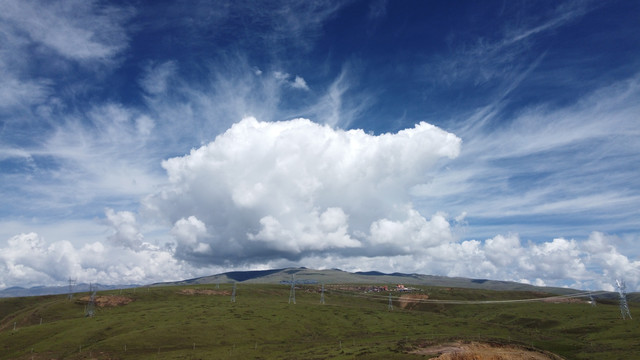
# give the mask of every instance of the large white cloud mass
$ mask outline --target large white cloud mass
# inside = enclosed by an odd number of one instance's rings
[[[360,130],[341,130],[302,119],[277,122],[262,122],[247,117],[207,144],[184,156],[172,158],[162,162],[169,177],[165,187],[143,199],[140,213],[107,209],[102,223],[110,229],[104,240],[79,245],[63,240],[48,242],[35,233],[22,233],[8,239],[6,248],[0,248],[0,270],[4,274],[0,286],[64,283],[69,276],[85,282],[120,283],[145,283],[202,276],[222,271],[302,266],[317,268],[337,267],[350,271],[372,270],[508,280],[543,285],[612,290],[613,279],[624,278],[631,289],[640,287],[640,263],[621,254],[618,249],[621,239],[595,231],[586,239],[555,238],[545,242],[523,242],[517,234],[498,235],[482,240],[460,240],[455,234],[455,224],[464,224],[464,213],[452,220],[444,213],[422,214],[412,204],[411,189],[438,175],[433,166],[459,154],[461,142],[456,136],[426,123],[392,134],[369,135]]]
[[[8,239],[7,247],[0,249],[0,270],[4,276],[0,279],[0,288],[16,285],[27,286],[64,284],[69,277],[85,283],[120,284],[138,284],[170,280],[178,280],[191,276],[204,274],[196,272],[189,264],[176,260],[170,250],[144,243],[134,251],[127,244],[123,247],[101,242],[88,243],[78,247],[66,240],[49,242],[36,233],[22,233]],[[116,218],[124,214],[115,214]]]
[[[386,272],[418,273],[515,281],[543,286],[569,286],[574,288],[614,290],[614,279],[624,279],[630,289],[637,289],[640,284],[640,262],[631,260],[616,250],[617,238],[594,231],[585,241],[557,238],[546,242],[522,244],[518,234],[500,235],[485,240],[445,241],[436,246],[420,248],[405,244],[406,249],[413,249],[412,253],[393,255],[366,253],[359,247],[357,252],[312,253],[299,260],[293,261],[275,257],[248,265],[231,264],[204,267],[190,260],[202,261],[201,256],[211,256],[213,249],[205,240],[206,229],[204,223],[194,217],[179,219],[171,232],[177,243],[177,248],[155,246],[145,242],[133,250],[128,244],[92,242],[78,247],[67,241],[48,242],[36,233],[23,233],[10,238],[6,248],[0,248],[0,269],[4,277],[0,280],[0,288],[15,285],[64,284],[70,276],[81,282],[96,282],[108,284],[143,283],[184,279],[232,270],[263,269],[302,265],[313,268],[335,267],[350,271],[376,270]],[[436,222],[446,222],[440,215],[435,215]],[[115,217],[126,218],[129,214],[115,213]],[[182,261],[175,257],[190,258]]]
[[[426,180],[431,167],[442,158],[455,158],[460,152],[461,139],[426,122],[393,134],[372,135],[359,130],[344,131],[303,119],[275,122],[261,122],[253,118],[245,118],[209,143],[182,157],[172,158],[163,162],[171,183],[163,190],[143,200],[144,214],[157,217],[173,228],[172,232],[177,244],[176,256],[205,264],[251,264],[279,258],[294,260],[313,254],[326,254],[338,251],[342,254],[371,256],[409,254],[419,249],[451,241],[449,225],[444,215],[438,214],[428,220],[412,207],[407,189]]]

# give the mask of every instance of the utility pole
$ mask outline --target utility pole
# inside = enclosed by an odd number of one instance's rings
[[[321,295],[320,302],[321,304],[325,304],[324,291],[324,284],[323,282],[321,289]]]
[[[233,286],[232,294],[231,298],[231,302],[234,303],[236,302],[236,284],[234,281]]]
[[[388,301],[389,300],[388,306],[388,310],[392,311],[393,310],[393,306],[392,301],[391,293],[389,293]]]

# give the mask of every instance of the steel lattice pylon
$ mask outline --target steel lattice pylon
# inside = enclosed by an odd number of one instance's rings
[[[76,280],[69,278],[68,281],[68,288],[69,290],[68,295],[68,299],[71,300],[73,298],[73,294],[74,288],[76,285]]]
[[[632,319],[627,302],[626,297],[626,285],[624,281],[625,280],[616,280],[616,285],[619,293],[620,299],[620,309],[623,320],[627,318]]]
[[[289,299],[289,303],[290,305],[293,301],[293,304],[296,304],[295,293],[295,276],[296,275],[292,274],[291,286]]]
[[[90,283],[90,290],[88,291],[92,292],[90,296],[90,299],[86,309],[85,316],[88,317],[93,317],[95,314],[95,301],[96,291]]]

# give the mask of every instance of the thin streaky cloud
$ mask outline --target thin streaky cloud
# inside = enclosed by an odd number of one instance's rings
[[[554,13],[549,19],[547,19],[542,23],[529,28],[525,27],[521,28],[517,28],[508,32],[508,36],[501,42],[503,46],[509,45],[521,41],[538,34],[544,32],[560,27],[582,17],[587,12],[592,10],[589,9],[590,1],[576,1],[563,4],[559,4]]]
[[[85,1],[68,0],[54,3],[35,1],[5,1],[0,8],[3,20],[10,23],[16,28],[18,33],[27,33],[31,41],[41,44],[53,50],[60,55],[74,60],[107,59],[111,58],[127,46],[128,38],[123,25],[132,15],[130,10],[113,8],[108,6],[100,6],[94,1]]]

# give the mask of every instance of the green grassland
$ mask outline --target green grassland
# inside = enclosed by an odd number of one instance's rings
[[[212,285],[169,286],[99,292],[99,296],[125,296],[134,300],[123,306],[97,308],[94,318],[85,317],[85,304],[77,293],[71,301],[65,295],[0,299],[0,359],[327,359],[426,359],[423,355],[408,354],[410,350],[421,345],[455,340],[512,343],[549,351],[569,359],[640,359],[640,330],[637,320],[622,320],[616,302],[602,303],[594,307],[584,303],[515,302],[482,304],[414,303],[401,309],[398,292],[393,294],[393,309],[389,310],[388,294],[370,293],[335,285],[326,287],[325,304],[320,303],[319,285],[296,286],[296,304],[289,304],[289,287],[285,285],[238,284],[236,302],[231,302],[231,284],[221,284],[219,289]],[[428,294],[430,299],[487,301],[536,298],[547,295],[536,292],[476,290],[452,288],[422,287],[419,294]],[[217,294],[182,294],[184,289],[215,290]],[[631,315],[639,313],[637,303],[630,303]]]

